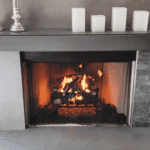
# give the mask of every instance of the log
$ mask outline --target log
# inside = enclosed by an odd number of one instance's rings
[[[75,79],[71,82],[66,85],[63,90],[64,90],[63,95],[64,97],[68,91],[81,79],[78,77]]]
[[[95,87],[97,88],[93,88],[92,90],[92,94],[94,91],[97,95],[98,94],[99,88]]]
[[[62,104],[61,103],[61,99],[59,98],[56,99],[52,102],[56,105]]]
[[[79,95],[83,95],[84,93],[85,92],[80,89],[82,88],[79,88],[79,87],[75,85],[76,86],[73,86],[72,90],[73,92],[77,91]]]
[[[54,104],[54,101],[57,99],[61,99],[62,96],[61,93],[57,92],[53,92],[51,96],[51,103]]]
[[[66,95],[68,99],[74,98],[76,95],[76,93],[72,92],[73,93],[69,93]]]

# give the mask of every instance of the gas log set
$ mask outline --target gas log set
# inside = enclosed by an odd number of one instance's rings
[[[30,124],[54,124],[77,123],[81,124],[102,123],[117,123],[122,124],[126,122],[126,118],[124,115],[120,117],[120,114],[118,114],[115,107],[111,104],[106,104],[100,99],[101,95],[101,82],[99,83],[101,79],[102,73],[99,69],[95,69],[94,73],[90,71],[84,70],[83,72],[79,71],[75,71],[70,73],[70,71],[61,73],[63,77],[62,78],[60,73],[58,77],[53,76],[53,80],[50,80],[52,84],[51,88],[51,93],[49,102],[48,102],[44,105],[39,105],[37,108],[37,114]],[[68,75],[66,74],[71,73]],[[124,118],[123,120],[121,119]]]
[[[77,106],[83,104],[86,106],[90,106],[90,104],[94,104],[92,105],[97,106],[98,100],[98,94],[99,88],[95,86],[93,82],[94,80],[94,79],[91,75],[83,74],[85,75],[75,74],[71,74],[73,75],[69,75],[62,78],[57,79],[57,82],[59,82],[58,86],[52,88],[51,103],[54,105],[65,106]]]
[[[98,112],[98,94],[99,88],[94,85],[94,79],[92,75],[86,74],[71,74],[64,77],[58,78],[57,79],[58,85],[52,88],[51,101],[43,108],[44,107],[39,107],[39,115],[38,119],[39,124],[48,123],[84,123],[95,122],[96,118],[94,118],[96,115],[97,110]],[[99,69],[97,74],[100,78],[102,75],[102,73]]]

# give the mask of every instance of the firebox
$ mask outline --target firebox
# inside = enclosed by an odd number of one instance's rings
[[[21,55],[22,68],[24,91],[25,112],[26,116],[26,124],[29,125],[52,124],[64,124],[68,123],[87,124],[95,123],[98,124],[106,123],[117,124],[126,124],[127,122],[129,106],[129,96],[131,77],[131,70],[132,64],[131,62],[135,60],[136,54],[134,51],[130,52],[120,51],[122,52],[112,52],[22,52]]]

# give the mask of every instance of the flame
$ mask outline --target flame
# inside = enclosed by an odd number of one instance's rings
[[[76,100],[83,100],[83,96],[80,96],[76,95]]]
[[[83,68],[83,65],[81,64],[79,64],[79,68]]]
[[[76,97],[69,99],[70,102],[71,100],[74,104],[76,100]]]
[[[73,79],[65,76],[62,82],[62,85],[61,92],[64,92],[63,88],[64,88],[66,84],[72,82],[73,80]]]
[[[72,88],[67,92],[72,93]]]
[[[83,81],[82,79],[81,84],[84,91],[88,86],[88,84],[86,82],[86,74],[84,74]]]
[[[88,84],[86,82],[86,74],[84,74],[83,80],[81,82],[82,88],[85,92],[90,93],[90,90],[88,88]]]
[[[88,89],[88,82],[87,84],[86,79],[87,77],[85,73],[81,82],[82,90],[83,90],[88,93],[92,92]],[[70,77],[71,78],[67,77],[64,77],[63,82],[62,80],[62,85],[61,92],[64,92],[64,90],[63,90],[66,84],[71,82],[74,80]],[[74,104],[76,100],[84,100],[83,96],[81,95],[82,96],[78,95],[78,91],[75,91],[76,95],[74,98],[69,99],[70,102],[71,100]],[[72,87],[71,89],[67,92],[72,92]]]
[[[100,78],[102,76],[102,72],[99,70],[98,69],[98,73],[97,73]]]
[[[83,100],[84,99],[83,96],[76,95],[74,98],[69,99],[70,102],[71,100],[74,104],[76,100]]]
[[[88,89],[86,89],[85,92],[90,93],[90,90]]]

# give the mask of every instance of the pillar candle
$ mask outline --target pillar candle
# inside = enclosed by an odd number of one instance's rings
[[[125,31],[126,29],[126,24],[127,12],[127,8],[123,7],[113,7],[112,10],[112,21],[111,19],[112,23],[111,21],[111,27],[112,31]]]
[[[106,18],[105,20],[106,17],[103,15],[92,15],[91,18],[91,31],[94,32],[104,32],[105,30],[105,22]]]
[[[72,8],[72,32],[85,32],[85,8]]]
[[[135,11],[134,10],[133,15],[132,30],[135,31],[147,31],[148,25],[149,16],[149,12],[147,11]]]

